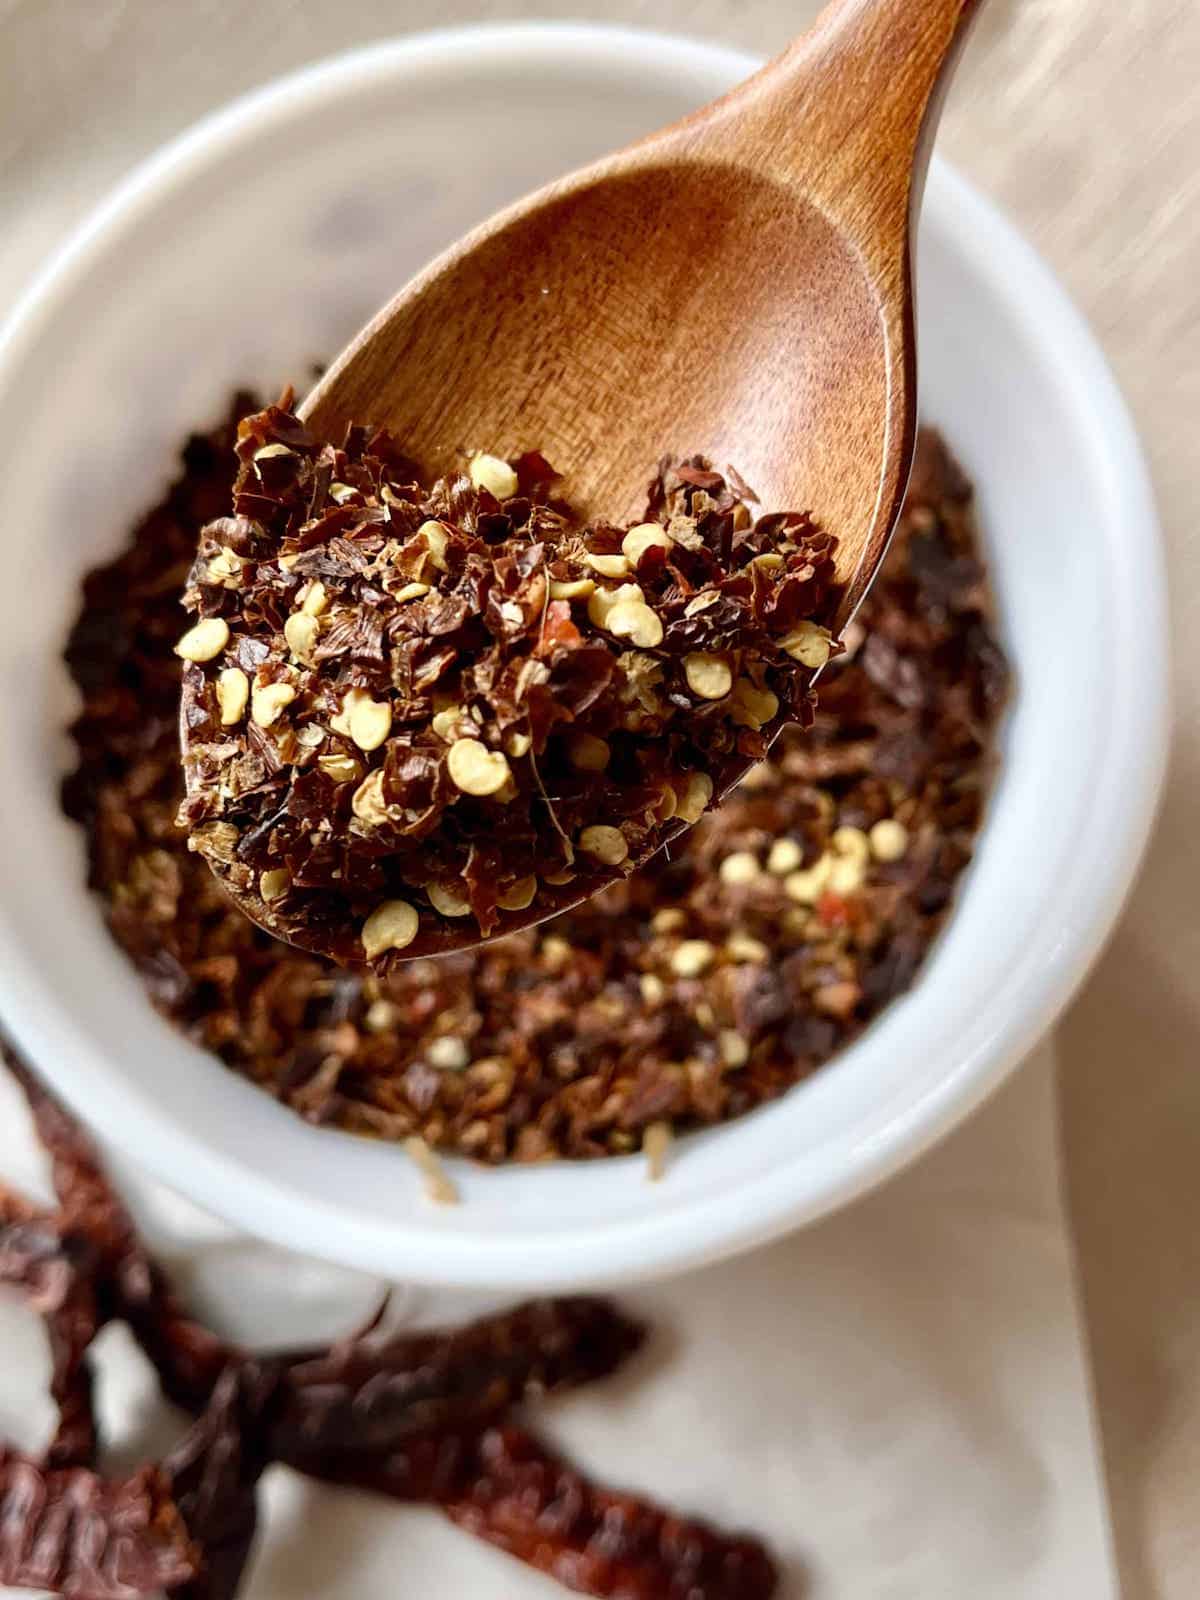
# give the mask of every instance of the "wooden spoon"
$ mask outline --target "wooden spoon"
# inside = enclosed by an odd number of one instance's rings
[[[348,346],[309,395],[300,413],[317,435],[337,443],[351,420],[385,426],[429,473],[453,471],[469,448],[513,457],[535,447],[568,473],[567,494],[583,516],[632,521],[642,512],[646,483],[664,451],[697,451],[736,468],[757,491],[764,509],[805,509],[838,538],[842,626],[860,601],[886,548],[909,475],[917,421],[912,236],[940,101],[953,57],[979,0],[833,0],[809,33],[735,91],[676,124],[534,193],[475,230],[409,283]]]
[[[805,509],[838,538],[836,630],[850,619],[884,554],[908,479],[917,427],[912,238],[940,97],[953,57],[979,0],[834,0],[809,33],[735,91],[663,131],[535,193],[481,226],[414,279],[348,346],[309,395],[300,413],[316,436],[338,443],[351,421],[385,426],[429,474],[458,470],[465,449],[513,457],[535,447],[568,472],[566,494],[583,517],[622,522],[639,518],[653,467],[664,452],[701,452],[719,468],[731,463],[754,487],[765,510]],[[597,879],[542,890],[527,911],[505,913],[496,937],[559,913],[596,891]],[[457,923],[422,931],[405,955],[434,955],[480,943],[479,933]],[[304,933],[281,928],[254,893],[238,903],[272,932],[306,944]],[[718,795],[739,781],[748,762],[712,773]],[[684,829],[666,828],[659,848]]]

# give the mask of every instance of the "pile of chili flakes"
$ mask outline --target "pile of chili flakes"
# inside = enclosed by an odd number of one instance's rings
[[[187,442],[180,479],[133,531],[120,556],[88,576],[67,657],[85,705],[73,729],[79,764],[64,786],[65,809],[86,828],[91,875],[113,935],[135,963],[155,1004],[191,1037],[310,1120],[397,1140],[419,1135],[431,1145],[491,1162],[614,1155],[640,1148],[648,1130],[716,1123],[778,1096],[853,1039],[914,976],[945,919],[982,817],[1009,673],[992,627],[989,589],[973,525],[970,488],[937,435],[924,430],[901,524],[888,559],[847,640],[846,656],[826,668],[814,727],[784,731],[768,759],[671,854],[560,919],[476,951],[411,962],[385,977],[351,972],[272,940],[235,909],[175,823],[182,790],[177,739],[180,603],[202,526],[226,512],[234,474],[235,422],[254,402],[237,395],[225,425]]]
[[[816,620],[831,607],[834,540],[801,513],[752,514],[746,486],[735,487],[700,458],[660,469],[649,489],[646,520],[625,527],[576,521],[566,500],[551,500],[559,476],[536,451],[513,463],[478,453],[463,472],[425,488],[387,434],[352,426],[340,448],[318,443],[291,412],[290,396],[239,423],[233,512],[204,528],[184,601],[195,620],[182,636],[185,822],[190,841],[257,922],[305,950],[388,974],[413,955],[435,954],[519,927],[531,906],[541,917],[625,876],[680,823],[693,823],[729,778],[763,756],[782,719],[812,721],[812,671],[829,660],[832,640]]]

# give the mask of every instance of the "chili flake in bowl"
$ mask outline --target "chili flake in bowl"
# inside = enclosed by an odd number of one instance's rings
[[[181,725],[187,794],[180,816],[191,843],[253,919],[291,944],[385,973],[405,960],[465,946],[546,917],[627,876],[762,756],[783,721],[812,723],[812,679],[835,649],[819,618],[831,610],[834,540],[799,511],[753,515],[749,488],[700,459],[662,466],[649,487],[646,517],[634,526],[579,525],[556,493],[558,475],[536,451],[513,463],[478,453],[460,475],[426,486],[387,435],[353,427],[340,449],[318,443],[291,412],[290,396],[239,423],[233,512],[204,527],[185,599],[195,619],[174,647],[184,662]]]
[[[73,730],[78,764],[63,793],[67,810],[84,828],[91,872],[112,935],[134,965],[153,1003],[191,1039],[308,1120],[497,1162],[661,1150],[664,1132],[723,1122],[780,1096],[852,1042],[915,977],[948,916],[985,807],[1009,673],[991,623],[991,593],[974,526],[971,489],[938,436],[924,431],[899,531],[841,657],[828,665],[813,728],[781,734],[768,758],[670,853],[549,925],[434,961],[403,963],[385,975],[344,969],[272,938],[239,911],[178,827],[179,596],[202,527],[229,501],[236,420],[252,403],[238,396],[227,424],[187,443],[180,479],[130,534],[124,550],[89,576],[67,658],[84,703]]]

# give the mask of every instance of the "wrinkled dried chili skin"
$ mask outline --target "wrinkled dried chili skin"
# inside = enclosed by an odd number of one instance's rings
[[[469,1424],[557,1390],[609,1376],[641,1347],[645,1330],[602,1297],[577,1296],[535,1300],[451,1330],[379,1335],[372,1327],[325,1350],[299,1352],[278,1358],[278,1396],[270,1411],[271,1455],[294,1464],[334,1449],[387,1450],[413,1434]],[[78,1213],[84,1226],[94,1226],[107,1251],[88,1250],[83,1260],[95,1280],[83,1279],[93,1315],[81,1328],[80,1356],[97,1330],[96,1297],[109,1315],[125,1319],[157,1371],[166,1397],[194,1412],[209,1404],[224,1375],[249,1359],[184,1313],[113,1187],[91,1141],[40,1082],[10,1053],[52,1159],[65,1214],[71,1215],[76,1184],[86,1179],[87,1205]],[[53,1219],[32,1218],[0,1231],[0,1279],[11,1258],[10,1280],[32,1292],[42,1283],[49,1265],[60,1279],[73,1238],[62,1234]],[[11,1208],[25,1216],[23,1202],[14,1195]],[[78,1274],[62,1293],[75,1292]]]
[[[719,1123],[783,1093],[855,1038],[891,999],[911,984],[948,914],[986,804],[994,736],[1007,694],[1007,669],[992,627],[989,589],[972,518],[970,489],[938,437],[923,431],[904,514],[886,564],[859,614],[856,647],[826,670],[814,728],[802,737],[783,736],[758,774],[660,863],[543,930],[378,980],[343,972],[272,940],[234,910],[178,832],[178,601],[201,525],[228,510],[236,418],[187,446],[184,473],[114,562],[90,575],[68,659],[85,704],[74,730],[80,765],[64,789],[67,808],[86,828],[90,873],[114,937],[134,962],[154,1003],[195,1041],[309,1119],[397,1140],[418,1132],[431,1144],[489,1161],[606,1156],[636,1148],[647,1123],[665,1118],[682,1127]],[[770,874],[748,887],[723,883],[719,869],[728,854],[791,838],[810,867],[842,824],[862,828],[899,815],[914,841],[903,861],[874,867],[859,892],[800,909],[773,891]],[[680,977],[671,966],[680,944],[699,938],[717,952],[702,978]],[[430,1059],[435,1040],[460,1038],[471,1062],[465,1071],[443,1071]],[[745,1065],[731,1070],[721,1058],[722,1032],[744,1035],[751,1049]],[[766,960],[733,960],[729,942],[742,933],[761,944]],[[657,913],[679,917],[679,927],[657,930]]]
[[[522,1402],[610,1375],[641,1347],[645,1330],[603,1297],[576,1296],[533,1300],[451,1330],[378,1334],[374,1326],[327,1349],[281,1355],[273,1367],[270,1454],[292,1464],[352,1444],[359,1450],[387,1450],[414,1434],[479,1422]],[[186,1315],[115,1190],[91,1140],[52,1095],[11,1051],[5,1055],[29,1099],[40,1136],[49,1151],[65,1217],[94,1230],[101,1249],[83,1243],[79,1272],[66,1278],[74,1236],[63,1232],[61,1220],[38,1216],[21,1198],[0,1187],[0,1202],[17,1220],[0,1232],[0,1277],[45,1298],[44,1312],[59,1312],[80,1283],[89,1292],[92,1317],[81,1326],[81,1355],[99,1326],[96,1304],[105,1307],[104,1316],[124,1319],[155,1367],[166,1397],[192,1412],[207,1407],[227,1372],[248,1366],[249,1358]],[[131,1294],[130,1278],[142,1287]]]
[[[103,1323],[114,1318],[128,1323],[156,1370],[168,1400],[193,1411],[206,1404],[222,1371],[241,1354],[190,1317],[176,1298],[161,1268],[149,1253],[125,1204],[114,1188],[92,1139],[15,1053],[0,1040],[0,1054],[26,1095],[38,1136],[51,1159],[52,1180],[59,1203],[64,1240],[85,1241],[98,1258],[88,1283],[93,1321],[85,1346]],[[66,1405],[77,1407],[80,1395],[68,1389]]]
[[[20,1289],[45,1326],[51,1359],[50,1393],[59,1411],[57,1427],[43,1457],[46,1465],[53,1468],[93,1465],[99,1444],[92,1400],[92,1375],[87,1353],[101,1322],[94,1281],[100,1256],[86,1236],[65,1230],[59,1219],[39,1212],[21,1197],[0,1185],[0,1283]]]
[[[199,1557],[162,1473],[150,1467],[123,1481],[104,1480],[80,1467],[55,1471],[0,1446],[0,1585],[55,1591],[67,1600],[138,1600],[188,1582],[199,1571]]]
[[[775,1592],[779,1573],[763,1544],[748,1535],[729,1535],[700,1520],[683,1518],[644,1499],[591,1483],[526,1429],[509,1424],[473,1433],[428,1437],[376,1461],[330,1458],[319,1471],[324,1480],[364,1487],[403,1501],[435,1502],[456,1525],[552,1577],[568,1589],[593,1596],[637,1600],[766,1600]]]
[[[110,1263],[129,1247],[137,1233],[127,1210],[110,1183],[93,1141],[9,1045],[0,1041],[0,1056],[22,1089],[39,1139],[50,1159],[52,1182],[59,1202],[60,1214],[66,1226],[79,1230]]]
[[[279,1405],[272,1426],[272,1452],[296,1467],[351,1447],[362,1453],[390,1451],[410,1436],[450,1430],[501,1414],[514,1405],[611,1374],[641,1346],[644,1330],[605,1300],[590,1296],[532,1301],[457,1329],[348,1341],[319,1356],[287,1361]]]
[[[661,544],[627,557],[621,527],[575,524],[563,502],[547,503],[546,463],[534,453],[522,459],[502,500],[464,474],[423,489],[387,435],[351,427],[342,449],[319,445],[288,410],[274,405],[240,422],[233,513],[204,528],[185,601],[202,628],[225,630],[224,643],[187,656],[180,719],[187,797],[180,814],[192,844],[257,922],[308,951],[388,972],[408,953],[437,954],[464,941],[519,925],[529,898],[543,916],[624,875],[712,796],[761,755],[786,714],[811,721],[811,670],[796,659],[794,630],[831,611],[834,540],[797,512],[753,517],[746,502],[700,460],[669,469],[656,489]],[[376,908],[399,898],[418,919],[402,945],[372,948],[363,923]],[[477,787],[454,763],[469,747],[506,777]],[[378,738],[359,738],[350,707],[356,693],[384,717]],[[581,768],[571,753],[581,738],[604,742],[605,761]],[[604,598],[632,604],[640,625],[603,621]],[[590,849],[588,828],[616,829],[617,856]],[[464,914],[443,914],[434,888],[462,903]],[[701,801],[683,799],[701,773],[709,785]],[[231,673],[239,687],[233,711],[221,688]],[[434,713],[454,707],[454,727],[438,727]],[[590,594],[561,594],[554,586],[583,584]],[[260,711],[275,690],[287,699]],[[814,628],[827,658],[829,634]]]
[[[196,1330],[228,1355],[208,1394],[182,1383],[179,1390],[201,1415],[162,1465],[121,1486],[0,1453],[0,1581],[58,1586],[73,1600],[136,1600],[146,1572],[157,1582],[163,1562],[181,1600],[233,1600],[252,1550],[258,1521],[257,1484],[267,1464],[278,1459],[327,1482],[368,1488],[404,1501],[434,1503],[462,1527],[580,1592],[636,1600],[650,1596],[698,1600],[758,1600],[774,1589],[774,1567],[762,1546],[590,1483],[524,1430],[494,1426],[514,1404],[608,1375],[640,1348],[644,1330],[602,1298],[579,1296],[528,1303],[451,1331],[378,1335],[382,1309],[366,1328],[330,1348],[258,1360]],[[97,1229],[95,1244],[67,1232],[65,1211],[51,1218],[0,1185],[0,1277],[24,1289],[49,1319],[60,1317],[84,1284],[93,1303],[119,1304],[104,1275],[132,1259],[146,1262],[163,1290],[141,1303],[171,1324],[176,1305],[87,1137],[21,1062],[13,1060],[41,1133],[50,1139],[56,1182],[65,1196],[87,1194],[78,1215]],[[93,1315],[74,1346],[82,1355],[97,1324]],[[132,1329],[144,1341],[145,1322]]]
[[[52,1368],[50,1393],[58,1409],[58,1421],[53,1435],[44,1453],[45,1463],[52,1468],[89,1467],[96,1463],[100,1443],[94,1405],[94,1374],[90,1361],[77,1341],[79,1336],[69,1328],[65,1331],[58,1321],[48,1323]]]
[[[273,1457],[270,1440],[279,1396],[280,1364],[244,1359],[221,1374],[205,1412],[165,1460],[162,1471],[191,1535],[204,1554],[200,1572],[175,1592],[180,1600],[234,1600],[251,1552],[258,1526],[257,1485]]]

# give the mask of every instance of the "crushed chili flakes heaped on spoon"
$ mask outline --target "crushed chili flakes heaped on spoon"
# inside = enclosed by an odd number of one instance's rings
[[[388,435],[352,428],[341,448],[318,444],[290,411],[291,394],[239,424],[234,513],[205,527],[185,598],[195,620],[175,645],[184,663],[181,724],[187,797],[180,815],[190,842],[258,922],[295,945],[377,969],[504,932],[625,876],[678,826],[696,821],[728,775],[761,758],[781,722],[812,720],[812,679],[836,647],[814,618],[828,613],[835,541],[799,511],[753,515],[749,488],[698,459],[661,467],[649,490],[645,520],[628,527],[577,523],[554,491],[559,474],[535,451],[512,463],[479,453],[462,474],[425,487]]]

